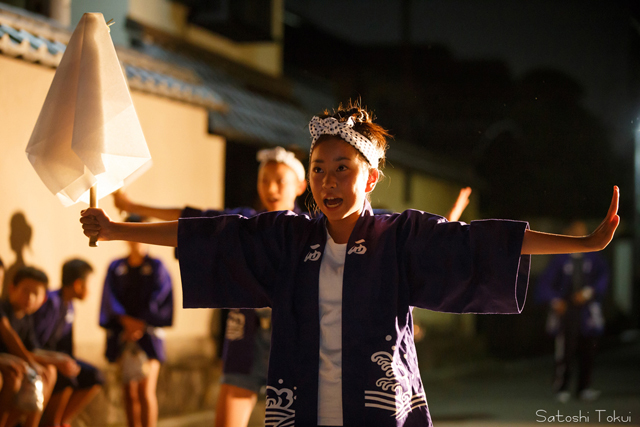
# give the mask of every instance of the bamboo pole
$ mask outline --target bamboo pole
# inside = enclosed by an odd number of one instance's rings
[[[94,208],[98,208],[97,193],[97,183],[95,183],[90,189],[90,207]],[[89,246],[92,247],[96,247],[98,246],[97,237],[90,237]]]

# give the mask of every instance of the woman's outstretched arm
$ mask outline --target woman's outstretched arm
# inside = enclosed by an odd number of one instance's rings
[[[94,208],[88,208],[82,211],[80,221],[82,224],[84,234],[89,237],[97,236],[98,240],[106,241],[111,240],[118,240],[131,241],[156,245],[177,247],[178,221],[174,221],[147,223],[135,223],[113,222],[102,209]]]
[[[580,237],[545,233],[531,230],[526,230],[523,241],[521,252],[523,254],[548,254],[571,253],[589,252],[598,251],[604,249],[612,239],[620,220],[617,214],[619,201],[619,189],[616,185],[614,189],[612,200],[606,217],[593,233]]]

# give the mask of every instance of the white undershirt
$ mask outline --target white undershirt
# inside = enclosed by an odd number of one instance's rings
[[[318,390],[318,425],[326,425],[339,426],[343,425],[342,408],[342,298],[343,276],[347,244],[336,244],[327,232],[327,242],[321,262],[319,280],[320,355]]]

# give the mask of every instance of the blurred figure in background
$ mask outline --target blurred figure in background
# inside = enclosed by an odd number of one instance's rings
[[[46,301],[34,314],[34,324],[37,338],[42,349],[60,352],[73,358],[73,325],[75,314],[73,300],[84,300],[88,294],[88,283],[93,269],[91,265],[82,259],[73,259],[64,263],[62,269],[62,285],[60,289],[48,292]],[[80,370],[76,377],[69,377],[59,373],[50,402],[45,411],[41,422],[47,426],[70,426],[72,421],[91,401],[99,392],[104,381],[102,374],[97,368],[85,362],[76,360]]]
[[[156,393],[157,380],[161,364],[166,358],[162,327],[172,326],[173,317],[173,295],[171,278],[165,266],[160,260],[149,256],[145,245],[129,242],[129,254],[125,257],[114,261],[110,264],[104,284],[100,316],[100,325],[107,330],[106,356],[109,362],[119,362],[121,367],[128,427],[153,427],[157,425],[158,405]],[[142,218],[136,215],[131,215],[125,221],[130,222],[142,222]]]
[[[271,335],[271,308],[261,309],[231,309],[226,319],[225,337],[222,350],[223,374],[216,409],[215,427],[240,427],[247,426],[261,390],[266,385]],[[190,207],[180,208],[160,208],[132,202],[123,192],[114,193],[115,206],[126,212],[149,216],[165,220],[175,220],[179,218],[236,214],[250,217],[262,212],[271,211],[290,210],[296,213],[301,213],[295,199],[306,191],[305,169],[303,165],[296,157],[294,153],[281,147],[260,150],[257,154],[258,170],[257,191],[264,210],[258,211],[249,207],[243,207],[220,210],[202,210]]]
[[[471,187],[464,187],[459,191],[459,195],[447,216],[447,220],[451,222],[459,220],[463,212],[469,204],[469,198],[472,191]]]
[[[572,371],[577,362],[578,374],[577,395],[580,399],[589,401],[598,399],[600,392],[591,388],[593,366],[598,338],[604,331],[604,318],[602,312],[602,302],[605,296],[609,281],[609,270],[603,256],[598,252],[557,255],[553,257],[544,273],[540,277],[537,290],[537,301],[549,305],[550,309],[547,321],[547,332],[555,337],[555,361],[554,390],[558,401],[565,403],[571,398],[570,383]],[[585,221],[575,220],[565,230],[566,234],[576,236],[587,235],[587,229]]]

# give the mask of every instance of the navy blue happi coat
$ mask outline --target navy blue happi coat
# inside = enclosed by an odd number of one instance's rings
[[[163,336],[156,328],[171,326],[173,321],[173,294],[171,277],[163,263],[158,259],[146,255],[141,266],[133,267],[128,264],[128,258],[115,259],[109,266],[104,284],[99,321],[100,326],[107,329],[107,339],[105,355],[110,362],[115,362],[121,355],[123,348],[123,343],[121,336],[124,329],[119,320],[120,316],[127,315],[143,321],[148,325],[147,330],[137,342],[149,358],[164,362],[166,358]]]
[[[344,426],[425,426],[431,423],[413,339],[412,307],[419,307],[438,311],[460,313],[518,313],[522,310],[527,290],[530,256],[521,256],[520,251],[527,223],[501,220],[474,221],[470,225],[447,221],[442,217],[410,209],[400,214],[373,215],[367,202],[349,240],[344,269],[342,309],[342,390]],[[313,219],[289,212],[269,212],[250,218],[232,215],[209,218],[180,219],[178,242],[185,308],[251,308],[272,306],[272,343],[268,377],[266,419],[269,426],[317,426],[317,412],[319,356],[319,271],[326,240],[326,219],[322,216]]]
[[[58,351],[73,356],[73,323],[75,315],[74,307],[72,301],[64,302],[62,295],[62,288],[47,292],[47,298],[44,304],[33,314],[35,331],[40,347],[47,350]]]

